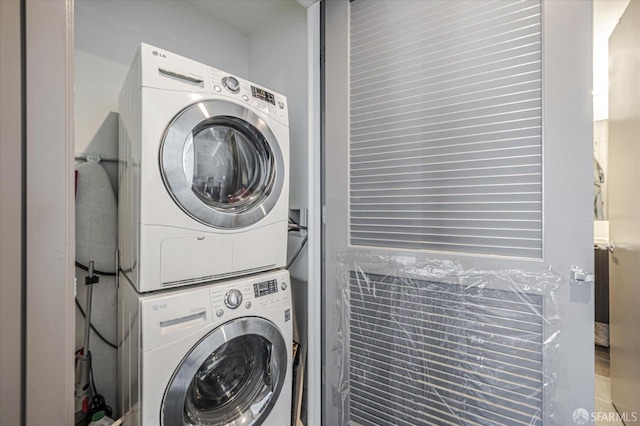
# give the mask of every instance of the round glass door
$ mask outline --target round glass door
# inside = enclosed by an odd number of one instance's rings
[[[267,320],[249,317],[232,321],[211,332],[197,344],[182,362],[174,374],[165,394],[162,411],[163,425],[258,425],[262,424],[274,405],[282,388],[286,374],[287,353],[283,338],[275,326]]]
[[[183,164],[186,179],[191,182],[192,190],[201,201],[213,208],[224,211],[242,212],[264,199],[271,191],[275,178],[275,166],[272,153],[267,143],[253,126],[237,118],[224,116],[214,118],[201,123],[191,134],[184,145]]]
[[[195,219],[209,226],[221,228],[235,228],[248,226],[260,220],[272,209],[281,193],[284,175],[282,154],[275,137],[264,121],[255,114],[241,106],[221,101],[203,101],[188,107],[175,117],[165,133],[161,147],[160,164],[164,182],[172,197],[181,209]]]

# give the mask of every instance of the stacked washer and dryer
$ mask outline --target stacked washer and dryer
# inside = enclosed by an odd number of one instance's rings
[[[119,249],[119,401],[122,412],[127,413],[128,425],[290,425],[292,358],[292,328],[290,282],[286,264],[288,217],[288,181],[289,139],[287,101],[284,96],[230,74],[146,44],[140,45],[120,95]]]

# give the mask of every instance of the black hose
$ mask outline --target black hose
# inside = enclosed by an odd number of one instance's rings
[[[115,276],[118,274],[114,272],[105,272],[94,269],[93,272],[98,275],[107,276]],[[84,265],[83,265],[77,261],[75,261],[75,266],[85,271],[88,271],[88,267]]]

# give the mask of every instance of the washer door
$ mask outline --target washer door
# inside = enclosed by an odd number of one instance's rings
[[[261,220],[271,211],[281,194],[284,178],[284,161],[278,142],[266,123],[256,114],[240,105],[218,100],[206,100],[188,106],[175,117],[166,129],[160,149],[160,169],[166,187],[174,200],[182,210],[197,221],[215,228],[231,229],[249,226]]]
[[[282,389],[287,369],[287,351],[283,337],[275,325],[264,319],[253,317],[246,317],[231,321],[215,329],[206,336],[191,350],[178,367],[171,380],[165,393],[162,408],[162,424],[166,426],[187,425],[245,426],[262,424],[274,406]]]

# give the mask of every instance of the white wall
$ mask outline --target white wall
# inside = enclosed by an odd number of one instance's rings
[[[285,3],[259,27],[249,35],[249,79],[287,96],[289,115],[290,137],[290,209],[301,211],[309,208],[308,192],[308,119],[308,51],[307,28],[307,10],[295,1]],[[290,270],[294,303],[294,311],[299,333],[307,333],[307,316],[309,311],[307,303],[308,261],[308,244],[302,251]],[[288,258],[292,257],[302,242],[305,232],[300,233],[290,232],[288,244]]]
[[[26,222],[25,252],[23,259],[26,263],[25,321],[26,333],[24,359],[27,374],[24,380],[25,425],[73,425],[73,391],[74,387],[73,342],[73,269],[71,261],[75,252],[72,157],[74,140],[73,127],[73,40],[70,36],[73,26],[71,11],[72,0],[25,0],[26,70],[22,77],[26,79],[26,133],[25,170],[26,174],[23,218]]]
[[[278,10],[249,36],[249,79],[287,96],[289,111],[290,137],[290,208],[296,210],[308,209],[308,166],[308,119],[307,18],[306,9],[295,2],[286,2]],[[302,281],[307,281],[306,247],[290,270],[292,276]],[[293,254],[302,239],[301,235],[291,232],[289,240],[289,257]]]
[[[292,209],[299,209],[308,206],[306,182],[307,144],[307,95],[307,32],[306,9],[295,2],[287,2],[249,36],[249,79],[288,96],[291,150],[291,176],[290,205]]]
[[[75,0],[75,118],[76,154],[98,154],[113,160],[118,159],[118,96],[138,44],[144,42],[246,78],[248,74],[249,41],[247,37],[224,23],[209,17],[183,1],[145,1]],[[90,345],[94,359],[94,372],[98,390],[115,409],[116,401],[116,351],[109,347],[92,334]],[[111,341],[116,341],[116,291],[112,277],[105,277],[94,291],[93,312],[94,326]],[[102,162],[117,193],[117,162]],[[76,309],[76,348],[81,346],[83,325],[82,318]],[[77,274],[78,286],[83,286],[84,275]],[[79,302],[84,306],[84,291],[79,291]]]
[[[248,75],[248,38],[222,22],[214,20],[183,1],[145,1],[75,0],[76,95],[76,153],[101,154],[117,159],[118,121],[118,95],[138,44],[145,42],[175,53],[216,67],[244,77]]]

